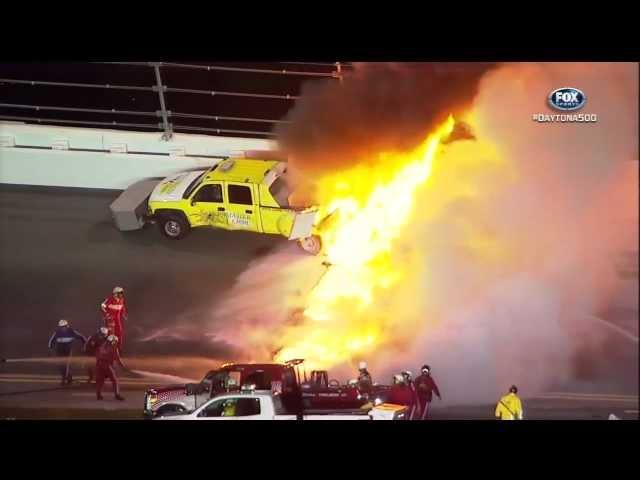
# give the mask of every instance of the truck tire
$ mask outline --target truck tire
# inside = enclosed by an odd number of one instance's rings
[[[312,255],[317,255],[321,252],[322,248],[322,244],[321,237],[317,235],[311,235],[311,236],[304,238],[298,240],[298,245],[306,252]]]
[[[164,214],[159,218],[158,225],[162,234],[168,238],[176,240],[184,238],[190,232],[190,226],[183,216],[178,214]]]

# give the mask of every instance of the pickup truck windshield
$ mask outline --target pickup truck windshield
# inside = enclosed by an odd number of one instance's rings
[[[205,171],[194,180],[192,182],[187,188],[185,191],[183,195],[183,199],[187,199],[195,189],[202,181],[204,177],[209,171]]]

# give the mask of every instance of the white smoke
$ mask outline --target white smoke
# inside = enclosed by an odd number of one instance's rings
[[[406,354],[380,358],[385,376],[409,365],[431,364],[444,392],[452,402],[489,401],[514,382],[526,396],[572,378],[574,354],[584,347],[600,343],[607,332],[584,318],[604,307],[617,286],[614,258],[622,249],[637,249],[638,197],[637,139],[638,72],[636,64],[530,64],[505,66],[484,76],[475,105],[478,137],[493,142],[514,170],[516,181],[505,182],[500,169],[476,177],[480,192],[488,196],[449,205],[435,221],[421,225],[412,240],[426,250],[422,275],[423,288],[437,291],[426,296],[436,304],[437,319],[420,333],[420,337]],[[544,103],[549,91],[562,86],[573,86],[589,93],[585,112],[598,113],[598,124],[538,124],[531,120],[532,113],[547,112]],[[507,269],[493,268],[464,257],[464,250],[455,247],[464,236],[454,228],[462,221],[487,231],[511,251]],[[439,161],[448,162],[446,153]]]
[[[439,205],[435,215],[425,216],[423,208],[417,208],[409,230],[393,252],[398,261],[411,265],[409,277],[375,304],[397,319],[394,323],[399,343],[381,347],[368,362],[378,381],[386,382],[393,373],[407,368],[416,372],[423,363],[429,363],[446,399],[452,403],[492,401],[514,382],[526,396],[572,378],[575,352],[601,341],[605,334],[583,319],[599,312],[617,286],[613,256],[622,249],[637,249],[638,197],[637,139],[638,125],[638,67],[634,64],[507,64],[484,75],[473,108],[477,138],[495,145],[504,164],[466,163],[460,159],[474,150],[473,142],[453,142],[436,161],[444,166],[456,164],[454,181],[469,187],[472,193],[449,194],[441,179],[422,190],[417,205]],[[240,347],[246,341],[252,345],[261,340],[265,350],[246,354],[264,358],[277,343],[277,335],[292,308],[303,306],[304,295],[324,271],[320,262],[285,249],[256,262],[241,275],[233,289],[214,311],[215,325],[227,325],[215,335]],[[542,124],[532,121],[532,113],[548,113],[546,98],[551,90],[565,86],[580,88],[589,98],[583,112],[598,114],[597,124]],[[467,244],[471,232],[493,240],[499,251],[478,256]],[[347,375],[353,364],[335,367],[331,376]]]

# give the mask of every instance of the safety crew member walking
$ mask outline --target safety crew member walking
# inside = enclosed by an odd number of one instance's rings
[[[417,395],[417,391],[414,383],[412,377],[412,372],[408,371],[403,371],[402,373],[404,380],[406,384],[409,388],[411,392],[412,398],[412,406],[409,413],[409,420],[413,420],[419,418],[419,411],[420,407]]]
[[[98,331],[90,337],[85,344],[84,349],[85,354],[91,357],[91,361],[88,365],[87,370],[88,375],[88,379],[87,383],[91,383],[94,379],[95,361],[95,357],[97,348],[105,341],[108,335],[108,331],[107,327],[101,327]]]
[[[362,360],[359,364],[359,372],[357,382],[359,391],[364,394],[369,395],[371,391],[372,385],[372,378],[370,374],[367,369],[367,363]]]
[[[48,348],[55,351],[56,356],[66,359],[65,362],[59,365],[59,369],[61,376],[61,385],[72,384],[72,376],[70,368],[70,362],[72,355],[72,348],[74,340],[80,340],[84,346],[86,341],[85,337],[70,326],[67,320],[61,319],[58,323],[58,325],[53,334],[50,338],[48,344]]]
[[[421,369],[421,375],[415,379],[415,384],[420,412],[420,420],[426,420],[428,416],[429,407],[432,400],[433,393],[434,391],[441,401],[441,394],[431,374],[431,369],[429,365],[423,365]]]
[[[512,385],[508,393],[499,400],[496,406],[495,413],[495,417],[500,420],[523,420],[523,412],[522,403],[517,394],[518,390],[516,386]]]
[[[117,286],[112,289],[113,290],[112,294],[103,301],[101,305],[101,309],[105,323],[105,325],[109,330],[109,334],[113,334],[118,338],[119,342],[118,347],[122,353],[122,349],[124,340],[124,323],[127,319],[128,315],[127,309],[124,297],[124,288]]]
[[[111,380],[116,400],[124,400],[119,391],[119,386],[113,365],[115,361],[123,368],[125,368],[122,362],[119,354],[117,337],[113,335],[109,335],[104,342],[97,347],[96,352],[96,392],[98,400],[103,400],[102,389],[105,379],[108,378]]]

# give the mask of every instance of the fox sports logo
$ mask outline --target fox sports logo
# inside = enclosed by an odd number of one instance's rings
[[[555,109],[564,111],[577,110],[583,107],[586,102],[587,97],[581,90],[570,87],[563,87],[555,90],[550,93],[548,98],[548,102],[551,107]]]

